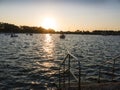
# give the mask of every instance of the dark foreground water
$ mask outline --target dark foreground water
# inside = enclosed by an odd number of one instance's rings
[[[32,36],[24,34],[19,34],[18,37],[14,37],[12,38],[8,35],[0,34],[0,89],[5,90],[19,90],[17,89],[24,90],[28,89],[35,90],[44,90],[49,82],[54,82],[54,80],[58,78],[58,74],[57,74],[59,63],[63,60],[64,56],[65,58],[66,48],[77,57],[81,60],[81,62],[82,72],[84,77],[83,78],[88,81],[94,81],[94,79],[98,74],[98,68],[97,66],[101,64],[103,65],[103,71],[111,71],[111,69],[106,67],[110,65],[109,64],[105,64],[106,62],[108,63],[112,62],[112,58],[117,57],[115,56],[120,55],[120,36],[102,36],[92,35],[94,36],[88,35],[66,35],[66,39],[65,40],[61,40],[59,39],[59,35],[39,34],[35,34]],[[116,81],[120,81],[120,61],[119,57],[117,61],[116,59],[117,64],[116,65],[117,69],[115,72],[117,76],[115,79]],[[106,78],[106,79],[111,80],[111,77],[106,76],[106,74],[102,76]]]

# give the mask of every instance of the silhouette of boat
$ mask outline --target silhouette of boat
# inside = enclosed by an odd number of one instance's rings
[[[30,33],[29,35],[32,36],[34,34]]]
[[[28,35],[32,36],[34,34],[30,33],[26,33],[26,35]]]
[[[61,34],[60,37],[60,39],[65,39],[65,35],[63,34]]]
[[[12,32],[11,37],[18,37],[18,35],[17,35],[13,33]]]

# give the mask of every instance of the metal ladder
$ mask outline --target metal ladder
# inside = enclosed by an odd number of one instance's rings
[[[70,88],[72,83],[71,80],[74,80],[78,85],[77,86],[78,90],[81,90],[81,67],[80,60],[72,54],[67,50],[67,54],[63,61],[60,65],[59,70],[59,79],[58,83],[59,81],[58,87],[59,85],[59,90],[63,90],[62,88],[64,88],[64,90],[68,90],[70,89],[68,88]],[[73,69],[73,66],[70,64],[74,62],[78,67],[77,68],[78,70],[76,74],[75,75],[75,71],[74,73],[72,69]],[[76,75],[77,74],[79,75]]]
[[[111,82],[114,82],[115,75],[116,67],[115,65],[117,64],[116,61],[118,58],[120,61],[120,56],[117,56],[110,61],[112,61],[111,65],[112,65],[111,69],[112,67],[112,72],[110,74],[112,75]],[[110,62],[104,62],[104,64],[100,66],[99,64],[99,70],[98,79],[98,83],[101,83],[101,77],[103,73],[104,73],[106,72],[102,72],[102,67],[106,64]],[[108,68],[110,68],[109,66]],[[108,71],[107,73],[109,73]]]
[[[69,90],[69,87],[70,89],[73,83],[72,82],[73,78],[74,79],[76,83],[74,84],[77,84],[77,90],[81,90],[81,83],[82,85],[81,79],[82,75],[81,77],[81,64],[79,59],[72,54],[67,50],[67,54],[66,56],[60,65],[59,70],[59,79],[58,83],[59,81],[58,86],[58,90]],[[115,74],[115,68],[116,60],[120,58],[120,56],[118,56],[112,59],[112,78],[111,82],[114,82]],[[103,66],[98,65],[99,69],[98,67],[98,79],[97,79],[98,81],[96,82],[101,83],[102,80],[101,79],[102,72],[101,67]],[[77,73],[73,71],[75,70],[72,68],[76,68],[77,67],[72,67],[72,64],[70,64],[74,62],[76,62],[76,66],[78,66],[77,69],[78,69]],[[71,77],[72,75],[72,79]]]

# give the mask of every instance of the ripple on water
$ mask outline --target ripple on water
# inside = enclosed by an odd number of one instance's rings
[[[120,54],[120,41],[119,36],[112,36],[106,37],[94,35],[95,36],[89,35],[67,35],[65,40],[61,40],[59,39],[59,35],[52,35],[46,34],[40,35],[42,34],[36,34],[32,36],[28,36],[24,34],[20,34],[19,37],[15,38],[10,38],[9,36],[1,35],[0,33],[0,85],[0,89],[4,90],[11,89],[11,90],[16,89],[22,89],[45,90],[48,82],[53,82],[53,81],[58,79],[59,74],[58,76],[59,65],[63,60],[66,54],[65,48],[69,49],[75,56],[77,56],[81,63],[82,74],[83,82],[84,80],[88,81],[97,82],[98,78],[99,65],[104,73],[101,78],[104,81],[112,80],[110,75],[108,76],[109,73],[105,73],[104,71],[111,71],[111,67],[112,68],[110,63],[106,62],[107,61],[111,62],[110,60],[115,56]],[[120,76],[119,59],[118,59],[115,66],[116,69],[115,72],[116,75],[115,80],[120,81]],[[70,66],[76,67],[75,68],[76,75],[78,75],[77,71],[78,67],[78,66],[74,64]]]

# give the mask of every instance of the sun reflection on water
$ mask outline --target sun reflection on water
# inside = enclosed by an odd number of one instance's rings
[[[51,38],[50,34],[46,34],[45,37],[45,42],[48,43],[52,41],[52,36]]]
[[[55,72],[54,68],[57,68],[58,64],[55,62],[53,61],[56,60],[55,57],[56,59],[55,55],[55,51],[54,53],[55,49],[54,51],[55,45],[54,38],[53,37],[55,36],[48,34],[44,34],[42,38],[42,50],[41,54],[42,52],[41,59],[40,60],[36,60],[36,65],[34,66],[38,69],[34,71],[40,72],[45,75],[49,77],[51,75],[55,74],[56,70]]]
[[[40,60],[42,61],[37,61],[36,63],[40,68],[41,66],[41,69],[47,70],[51,68],[52,67],[56,66],[56,64],[54,62],[54,44],[53,37],[49,34],[45,34],[43,38],[43,42],[42,49],[43,47],[43,52],[44,56],[43,54],[44,58],[42,59]],[[53,71],[48,72],[51,74]]]
[[[53,57],[53,53],[54,51],[53,48],[54,50],[54,45],[52,37],[50,34],[46,34],[45,37],[45,39],[43,47],[44,51],[48,57]]]

